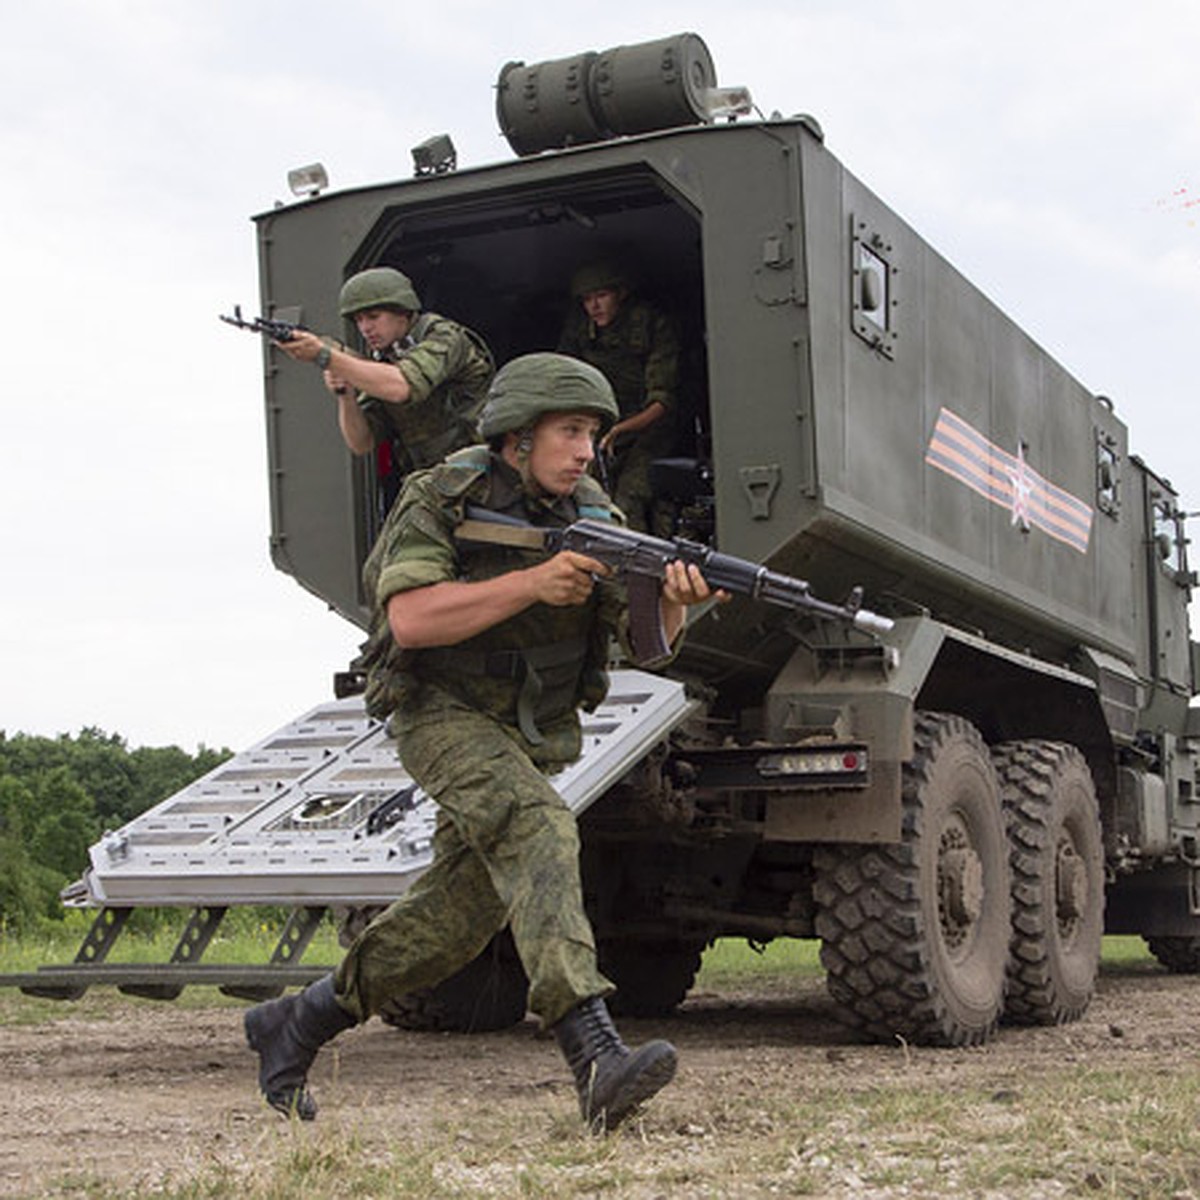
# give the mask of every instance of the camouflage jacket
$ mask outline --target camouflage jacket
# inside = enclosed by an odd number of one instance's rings
[[[571,498],[534,499],[524,491],[518,473],[483,445],[459,451],[438,467],[417,473],[407,481],[364,567],[364,583],[375,604],[365,663],[368,669],[367,708],[379,720],[404,706],[421,703],[423,689],[434,687],[506,725],[538,762],[563,764],[577,756],[580,746],[579,708],[594,709],[607,691],[606,663],[612,635],[625,633],[625,589],[613,581],[599,581],[589,602],[580,606],[535,605],[453,647],[402,651],[394,642],[386,618],[387,600],[397,592],[450,580],[478,581],[536,564],[547,556],[541,550],[455,541],[454,531],[468,503],[539,526],[563,526],[581,517],[614,521],[616,512],[595,480],[584,477]]]
[[[378,445],[394,439],[402,473],[434,466],[453,450],[478,442],[477,422],[496,365],[484,340],[467,327],[431,312],[418,315],[407,338],[374,355],[378,360],[396,364],[409,384],[411,395],[405,402],[390,402],[363,394],[357,399]]]
[[[634,298],[624,303],[611,324],[602,328],[595,326],[578,305],[562,331],[558,346],[559,351],[584,360],[602,371],[613,387],[622,418],[635,414],[654,402],[662,403],[667,412],[639,438],[663,443],[665,453],[673,436],[680,368],[680,344],[674,324],[661,310],[647,301]]]

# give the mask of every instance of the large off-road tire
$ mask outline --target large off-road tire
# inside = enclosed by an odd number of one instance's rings
[[[684,1000],[693,983],[700,966],[704,943],[693,941],[606,939],[598,944],[598,962],[601,972],[615,984],[618,990],[607,1001],[612,1014],[620,1016],[649,1017],[668,1015]]]
[[[1002,1013],[1010,933],[1010,892],[1008,848],[996,777],[987,748],[975,727],[959,716],[918,712],[915,722],[915,754],[904,770],[902,794],[902,841],[895,844],[820,847],[815,854],[817,925],[828,988],[846,1021],[864,1034],[880,1041],[900,1038],[913,1043],[958,1046],[982,1043],[992,1034]]]
[[[1145,938],[1149,949],[1158,962],[1169,971],[1176,974],[1189,974],[1200,973],[1200,937],[1184,936],[1158,936]]]
[[[420,990],[390,1000],[379,1013],[381,1019],[394,1027],[412,1031],[434,1031],[476,1033],[498,1031],[518,1024],[526,1015],[529,984],[509,933],[506,929],[496,936],[483,953],[454,975],[432,988]]]
[[[1008,831],[1013,892],[1012,933],[1005,1018],[1015,1023],[1049,1025],[1077,1020],[1087,1010],[1093,996],[1099,968],[1103,930],[1104,892],[1103,844],[1099,809],[1092,775],[1081,753],[1073,745],[1032,739],[993,747]]]

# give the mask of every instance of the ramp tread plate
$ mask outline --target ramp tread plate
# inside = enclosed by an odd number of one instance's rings
[[[437,809],[404,771],[384,727],[367,717],[359,696],[320,705],[93,845],[82,893],[90,903],[113,905],[383,903],[404,891],[429,864]],[[551,780],[573,812],[583,812],[686,716],[692,706],[679,682],[637,671],[613,671],[610,695],[594,714],[584,716],[582,756]],[[367,833],[367,819],[379,806],[408,787],[413,796],[395,820],[377,833]],[[239,782],[254,775],[251,791]]]

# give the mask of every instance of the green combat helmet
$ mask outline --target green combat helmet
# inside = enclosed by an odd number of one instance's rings
[[[610,260],[602,260],[581,265],[572,276],[570,288],[572,296],[579,299],[590,293],[603,290],[631,290],[631,278],[629,272],[617,263]]]
[[[388,267],[376,267],[354,274],[344,284],[339,295],[339,308],[342,318],[349,318],[360,312],[375,308],[395,308],[410,312],[420,312],[420,301],[410,279],[398,270]]]
[[[501,368],[492,381],[480,420],[480,431],[485,441],[506,432],[531,428],[544,414],[555,412],[586,412],[599,416],[605,430],[618,420],[619,412],[611,386],[600,370],[580,360],[552,352],[536,352],[517,357]]]

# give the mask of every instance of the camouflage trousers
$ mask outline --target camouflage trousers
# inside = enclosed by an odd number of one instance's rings
[[[438,984],[476,957],[500,929],[509,924],[530,984],[529,1007],[548,1027],[583,999],[612,992],[613,986],[598,970],[592,929],[583,908],[576,819],[521,744],[520,735],[475,710],[444,698],[392,717],[407,772],[439,806],[430,867],[403,896],[375,918],[355,940],[335,973],[337,1000],[362,1022],[393,997]]]

